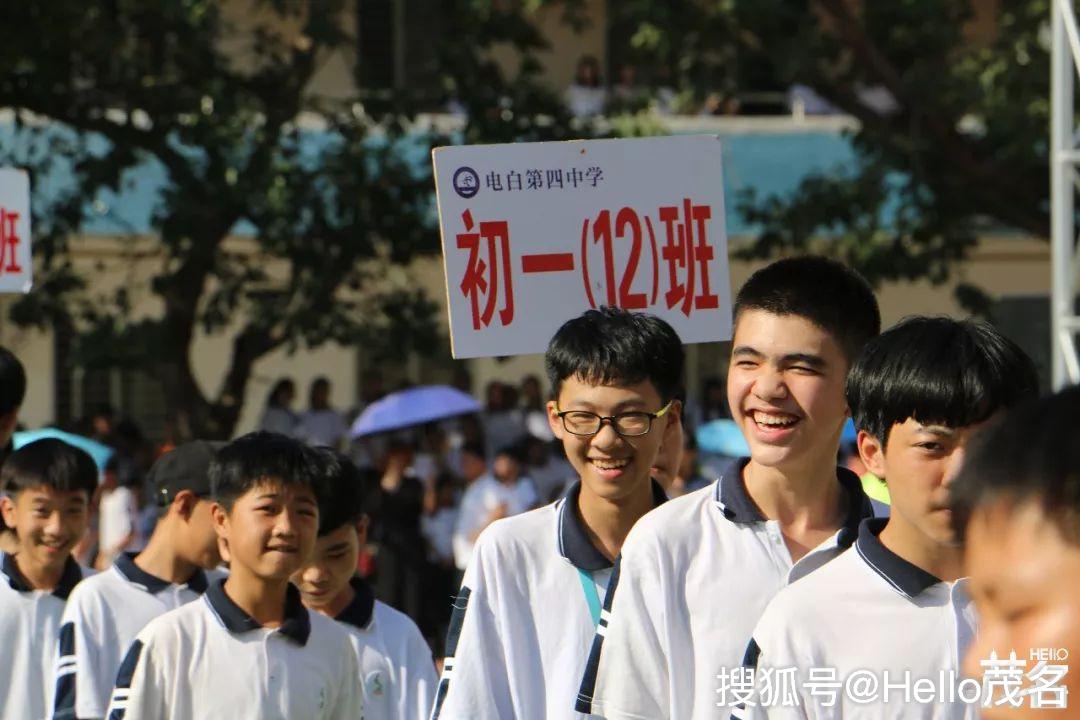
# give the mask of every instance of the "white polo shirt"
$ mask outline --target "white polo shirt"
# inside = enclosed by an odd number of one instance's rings
[[[945,583],[890,551],[877,538],[887,521],[883,518],[863,521],[855,547],[824,567],[779,592],[769,604],[756,627],[746,662],[760,673],[792,668],[788,682],[795,697],[755,695],[750,706],[734,711],[731,717],[837,720],[957,720],[978,718],[978,703],[966,704],[959,700],[960,662],[978,629],[973,606],[966,590],[966,579]],[[850,678],[871,673],[878,690],[870,694],[870,685],[848,692],[847,683],[864,683]],[[923,695],[914,694],[921,679]],[[895,686],[886,692],[885,683]]]
[[[415,623],[406,615],[376,599],[369,585],[359,578],[354,578],[352,584],[355,594],[353,601],[337,615],[336,620],[345,625],[359,661],[359,676],[363,691],[365,720],[427,720],[432,710],[437,684],[437,677],[431,651]]]
[[[154,618],[200,597],[207,587],[207,574],[198,569],[186,584],[173,584],[144,571],[134,563],[135,553],[121,553],[111,568],[80,583],[69,597],[61,622],[55,672],[54,720],[104,718],[120,663],[139,631]]]
[[[606,627],[600,626],[582,682],[576,709],[614,719],[714,720],[717,716],[717,676],[722,668],[740,666],[757,619],[770,599],[785,585],[827,563],[854,541],[859,521],[873,512],[856,475],[840,467],[836,473],[849,501],[843,529],[793,564],[778,522],[766,519],[748,494],[741,473],[748,459],[734,461],[715,483],[667,503],[642,518],[632,530],[622,548],[619,579]]]
[[[479,537],[451,618],[443,672],[432,720],[551,720],[582,717],[573,707],[613,565],[592,543],[576,509],[580,490],[580,480],[563,499],[542,508],[492,523]],[[659,485],[652,484],[656,505],[667,499]]]
[[[0,553],[0,645],[3,649],[0,663],[0,718],[40,720],[48,717],[51,707],[53,666],[57,635],[65,604],[73,589],[87,572],[69,557],[56,589],[49,592],[34,589],[18,569],[14,556]]]
[[[289,585],[283,624],[277,629],[264,628],[240,608],[224,593],[224,579],[211,583],[200,601],[192,602],[153,620],[139,633],[120,666],[108,711],[108,720],[248,720],[356,720],[364,716],[356,655],[340,623],[305,609],[294,586]]]

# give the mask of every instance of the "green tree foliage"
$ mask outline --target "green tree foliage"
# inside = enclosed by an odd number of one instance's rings
[[[314,347],[326,342],[359,343],[377,360],[397,360],[410,351],[428,352],[435,346],[434,305],[426,292],[410,285],[400,268],[412,258],[439,250],[427,149],[448,140],[413,123],[420,101],[407,91],[385,99],[313,96],[308,89],[324,61],[336,53],[355,58],[355,3],[342,0],[302,3],[267,0],[224,4],[213,0],[116,0],[106,3],[51,0],[6,4],[0,18],[0,107],[15,109],[15,141],[0,149],[0,161],[30,168],[36,183],[55,174],[72,180],[50,198],[35,197],[35,249],[38,259],[38,288],[14,308],[16,321],[73,329],[79,363],[90,366],[125,364],[145,368],[162,379],[170,411],[182,432],[205,437],[228,437],[234,430],[255,362],[276,348]],[[570,132],[557,100],[537,87],[535,53],[544,43],[516,8],[500,9],[473,2],[450,2],[436,81],[470,110],[463,137],[471,142],[566,137]],[[167,179],[150,224],[162,250],[160,271],[149,290],[163,308],[159,317],[134,318],[132,287],[101,298],[72,264],[69,247],[102,190],[120,191],[133,167],[158,167]],[[192,366],[192,344],[198,330],[232,338],[231,356],[220,388],[201,388]],[[486,50],[497,41],[517,49],[522,69],[514,78],[503,77]],[[251,243],[226,242],[240,222],[254,235]]]
[[[711,92],[730,93],[751,90],[748,78],[770,78],[776,91],[803,84],[859,122],[853,134],[859,165],[807,178],[787,197],[760,197],[751,193],[739,198],[739,209],[762,230],[744,254],[755,258],[822,247],[862,270],[871,280],[927,278],[943,282],[974,244],[977,231],[999,226],[1046,238],[1049,226],[1047,139],[1049,103],[1048,0],[1021,0],[996,4],[993,34],[974,33],[971,0],[899,0],[884,2],[837,0],[671,0],[628,0],[608,5],[614,21],[632,28],[629,43],[639,59],[671,68],[682,86],[702,97]],[[876,105],[865,100],[870,90],[893,101]]]

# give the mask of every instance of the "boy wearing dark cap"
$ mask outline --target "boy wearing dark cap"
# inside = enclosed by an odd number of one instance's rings
[[[70,597],[61,624],[55,673],[54,716],[55,720],[105,718],[111,690],[124,654],[140,630],[152,619],[200,597],[207,586],[207,571],[220,563],[217,540],[212,521],[208,470],[219,443],[197,440],[181,445],[159,459],[148,474],[160,515],[156,527],[142,553],[120,553],[112,567],[78,586]]]

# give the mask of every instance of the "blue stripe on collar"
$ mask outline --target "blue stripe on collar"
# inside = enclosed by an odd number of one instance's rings
[[[941,582],[938,578],[900,557],[882,544],[878,536],[888,522],[888,518],[868,518],[861,523],[855,547],[859,555],[869,566],[898,592],[913,599],[929,588]]]
[[[353,577],[350,583],[354,591],[354,598],[334,619],[362,630],[367,630],[372,623],[375,603],[375,595],[368,583],[358,577]]]
[[[69,555],[65,563],[61,578],[51,594],[58,598],[66,601],[74,587],[83,577],[82,570],[76,561]],[[0,570],[6,577],[10,586],[18,592],[31,592],[35,589],[19,570],[13,555],[4,553],[0,562]]]
[[[750,459],[745,456],[731,462],[716,483],[716,493],[715,502],[726,518],[740,524],[747,524],[768,520],[749,495],[743,477],[743,471]],[[859,523],[864,519],[874,517],[874,511],[871,501],[865,494],[859,479],[854,473],[845,468],[837,467],[836,473],[838,481],[845,491],[848,507],[843,525],[839,533],[838,544],[843,547],[849,547],[858,534]]]
[[[592,542],[577,509],[578,500],[582,484],[579,478],[570,488],[564,497],[557,504],[557,537],[559,552],[576,567],[587,572],[594,572],[612,567],[612,563]],[[668,499],[662,487],[654,479],[650,479],[655,508]]]
[[[232,601],[224,590],[225,579],[220,579],[209,585],[204,596],[215,614],[229,632],[238,634],[262,628],[258,622]],[[287,586],[284,613],[285,620],[277,630],[300,646],[306,645],[310,632],[310,618],[307,609],[303,606],[299,592],[290,582]]]
[[[140,568],[134,561],[138,553],[132,552],[123,552],[117,556],[114,562],[114,567],[128,582],[143,589],[151,594],[156,594],[173,585],[168,581],[160,578]],[[195,592],[201,594],[207,590],[207,581],[203,569],[196,569],[185,585]]]

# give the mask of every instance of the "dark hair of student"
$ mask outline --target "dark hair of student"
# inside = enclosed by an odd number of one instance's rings
[[[912,418],[923,424],[938,424],[959,428],[985,421],[1000,410],[1011,407],[1038,393],[1038,378],[1033,362],[1019,346],[986,322],[938,317],[911,317],[868,342],[847,376],[846,395],[857,427],[885,443],[892,426]]]
[[[684,350],[680,339],[672,327],[662,319],[651,315],[606,306],[596,310],[589,310],[563,324],[550,341],[545,356],[546,373],[556,398],[566,378],[577,378],[586,383],[597,385],[614,384],[629,385],[647,381],[651,382],[665,403],[674,398],[681,387],[684,364]]]
[[[8,414],[18,409],[24,400],[26,388],[26,377],[24,367],[15,355],[5,348],[0,347],[0,416]]]
[[[323,467],[325,492],[319,497],[320,521],[318,535],[323,536],[337,530],[347,524],[355,524],[365,514],[365,478],[359,469],[348,457],[331,448],[321,447],[314,450],[319,455]]]
[[[272,387],[268,396],[267,403],[267,407],[284,407],[284,403],[281,396],[287,389],[290,393],[295,394],[295,383],[289,378],[281,378]]]
[[[48,487],[59,492],[86,491],[88,501],[98,487],[98,469],[94,461],[88,453],[61,440],[53,438],[45,438],[30,443],[13,452],[7,459],[0,470],[0,490],[11,496],[15,496],[23,490],[39,487]]]
[[[1002,420],[989,427],[975,439],[959,475],[950,488],[954,524],[961,538],[974,509],[1002,501],[1013,507],[1035,501],[1049,521],[1054,523],[1068,542],[1080,546],[1080,387],[1073,387],[1056,394],[1027,402],[1009,412]]]
[[[880,332],[880,315],[878,305],[872,289],[865,279],[855,271],[836,261],[820,256],[807,255],[779,260],[754,273],[737,293],[733,310],[736,323],[744,311],[759,310],[778,316],[796,316],[808,320],[829,333],[839,345],[850,363],[855,359],[864,344]]]
[[[240,437],[219,450],[210,466],[208,475],[214,499],[230,511],[235,500],[253,488],[267,481],[275,481],[290,485],[299,485],[312,488],[318,500],[324,493],[324,462],[313,448],[298,440],[276,433],[257,431]]]

